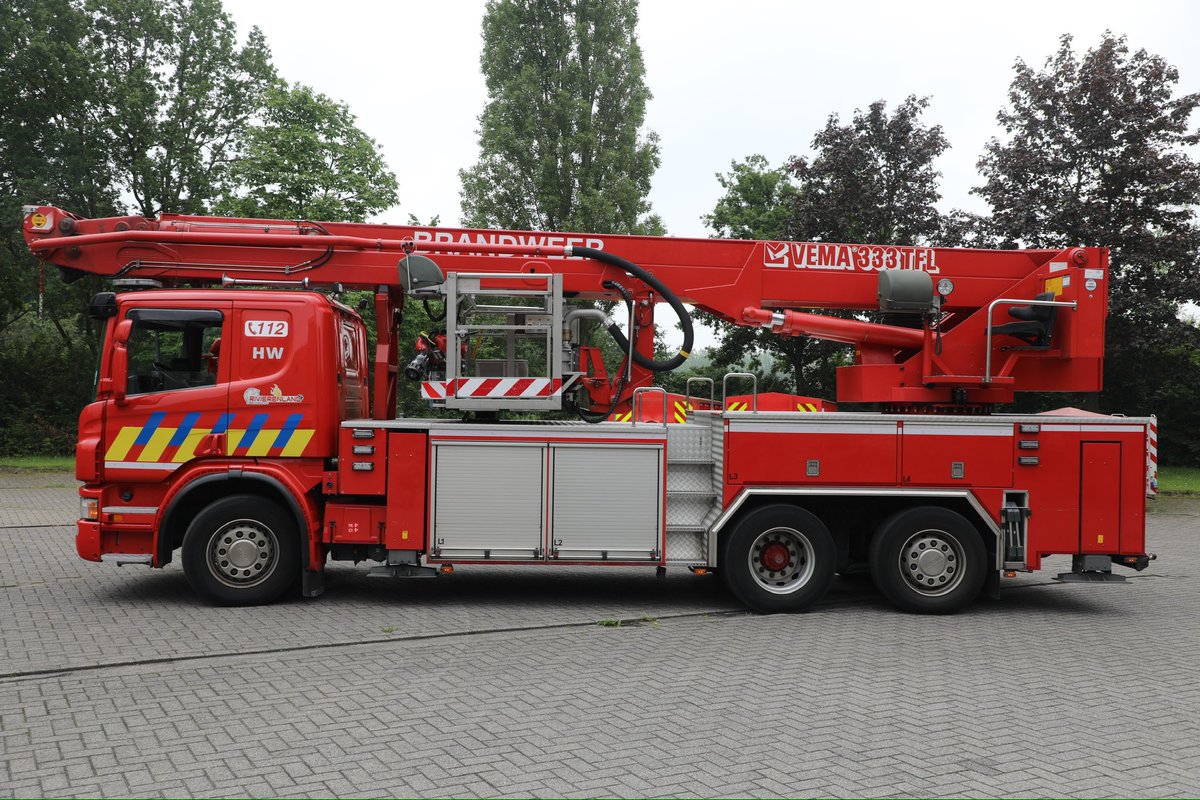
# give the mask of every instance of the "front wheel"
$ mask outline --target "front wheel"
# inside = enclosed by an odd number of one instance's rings
[[[236,495],[216,501],[198,514],[186,531],[182,548],[182,559],[185,576],[196,593],[206,600],[217,605],[238,606],[266,604],[280,597],[295,580],[299,572],[298,534],[294,520],[278,505],[261,497],[246,495]]]
[[[885,522],[871,542],[869,559],[873,578],[880,591],[897,607],[908,612],[942,614],[956,612],[972,602],[979,594],[987,573],[987,554],[979,533],[969,521],[950,509],[929,506],[910,509],[896,514]]]
[[[819,600],[829,588],[835,573],[837,551],[832,535],[819,518],[804,509],[787,505],[771,505],[753,511],[737,524],[723,547],[719,570],[731,591],[751,609],[763,613],[796,612],[803,611]]]

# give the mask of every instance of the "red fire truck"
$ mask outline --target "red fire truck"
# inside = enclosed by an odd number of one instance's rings
[[[1151,420],[1064,409],[1034,416],[993,413],[1020,391],[1094,392],[1101,388],[1109,254],[1099,248],[1009,251],[543,233],[171,215],[87,220],[48,205],[23,210],[29,249],[71,279],[88,273],[112,278],[115,291],[96,294],[89,312],[105,326],[95,401],[81,413],[77,451],[81,506],[76,548],[84,560],[163,567],[179,553],[188,581],[203,599],[220,604],[270,603],[298,582],[304,596],[317,596],[328,560],[375,561],[371,575],[425,578],[463,564],[636,565],[719,573],[744,604],[761,612],[802,611],[823,596],[837,572],[869,571],[884,596],[908,612],[951,612],[998,588],[1002,574],[1039,569],[1048,554],[1074,557],[1064,581],[1121,581],[1112,566],[1145,569],[1144,518]],[[731,323],[851,343],[854,362],[838,370],[837,407],[811,398],[757,395],[753,375],[729,374],[721,387],[690,380],[687,396],[668,398],[652,379],[686,360],[693,338],[688,304]],[[444,329],[420,334],[410,357],[401,358],[400,324],[406,303],[424,302]],[[672,358],[655,357],[653,311],[667,303],[680,319],[685,343]],[[397,381],[414,380],[439,417],[395,418]],[[374,292],[375,346],[357,312],[334,299],[345,288]],[[612,374],[586,334],[606,327],[624,356]],[[616,301],[617,325],[603,311],[571,299]]]

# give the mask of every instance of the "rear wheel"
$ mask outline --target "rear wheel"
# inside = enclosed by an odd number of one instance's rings
[[[897,607],[914,613],[954,613],[977,598],[987,574],[987,554],[979,533],[971,523],[958,513],[941,507],[920,507],[898,513],[884,523],[870,545],[870,562],[872,575],[879,590]]]
[[[732,592],[751,609],[764,613],[796,612],[805,610],[824,595],[834,577],[836,564],[836,547],[832,536],[824,524],[812,513],[790,505],[773,505],[754,510],[738,523],[725,543],[719,570]]]
[[[271,501],[252,495],[237,495],[214,502],[199,513],[188,528],[183,541],[182,556],[184,572],[191,586],[204,599],[217,605],[254,605],[268,603],[278,598],[295,580],[299,572],[298,534],[295,523],[287,512]]]

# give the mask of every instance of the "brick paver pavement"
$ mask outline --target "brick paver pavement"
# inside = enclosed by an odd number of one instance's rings
[[[1161,500],[1149,522],[1151,547],[1161,559],[1125,586],[1051,586],[1049,571],[1005,582],[1005,597],[950,618],[899,615],[861,583],[838,584],[828,603],[803,616],[755,616],[742,613],[715,581],[673,574],[660,581],[644,570],[463,569],[446,579],[407,582],[365,579],[360,568],[337,566],[326,597],[254,609],[212,609],[196,603],[176,565],[160,571],[87,564],[73,555],[74,484],[68,476],[0,476],[0,647],[0,795],[93,796],[719,795],[1196,796],[1200,791],[1200,592],[1196,592],[1200,501]],[[654,618],[616,628],[596,626],[596,620]]]

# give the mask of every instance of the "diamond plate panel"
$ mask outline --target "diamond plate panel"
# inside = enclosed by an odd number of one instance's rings
[[[668,463],[680,460],[706,462],[711,461],[711,427],[706,419],[701,418],[682,424],[670,424],[667,429],[668,449]]]
[[[666,561],[692,564],[702,564],[706,563],[705,554],[705,535],[703,531],[668,531],[666,537]]]
[[[711,466],[706,464],[674,463],[669,463],[667,473],[667,490],[669,495],[673,492],[695,492],[711,494],[715,494],[712,484]]]
[[[686,526],[700,528],[704,526],[704,521],[710,513],[715,502],[715,498],[695,495],[668,495],[667,506],[667,526]]]

